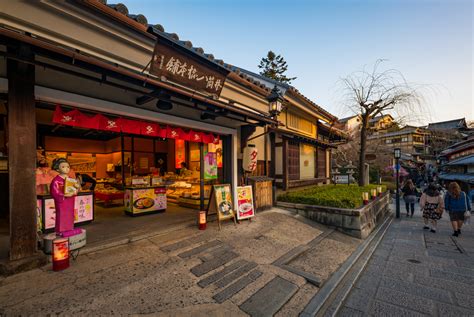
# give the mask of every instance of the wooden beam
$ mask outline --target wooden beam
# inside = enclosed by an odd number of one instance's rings
[[[282,159],[283,165],[283,182],[282,187],[283,185],[283,189],[285,192],[288,188],[289,183],[288,182],[288,157],[288,139],[283,137]]]
[[[36,186],[34,177],[36,165],[36,128],[34,87],[35,81],[35,69],[33,65],[7,59],[7,74],[9,83],[8,100],[8,115],[9,173],[9,198],[10,220],[10,260],[17,260],[36,255],[37,250],[36,231]],[[9,47],[9,52],[22,56],[35,59],[29,46],[21,44],[17,47]]]

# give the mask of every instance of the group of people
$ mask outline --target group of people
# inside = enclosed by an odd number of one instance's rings
[[[437,229],[437,221],[441,219],[444,211],[448,212],[453,230],[453,236],[457,236],[461,235],[461,229],[464,222],[470,214],[471,208],[471,201],[469,196],[462,190],[457,182],[452,182],[448,184],[447,192],[444,193],[441,187],[434,183],[430,183],[421,195],[419,202],[424,220],[424,225],[423,229],[436,233]],[[419,193],[412,180],[407,180],[402,189],[403,197],[405,202],[407,217],[413,217],[415,206]]]

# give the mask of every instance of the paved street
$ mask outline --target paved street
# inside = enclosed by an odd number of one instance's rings
[[[164,316],[247,316],[297,316],[307,303],[319,290],[316,284],[321,283],[343,263],[362,241],[304,219],[284,213],[271,211],[260,214],[251,222],[245,221],[235,226],[230,222],[224,222],[222,231],[217,231],[217,223],[209,223],[206,231],[199,231],[195,226],[149,237],[120,246],[80,255],[76,261],[71,261],[71,268],[61,272],[53,272],[50,265],[32,271],[0,279],[0,315],[113,315],[150,314]]]
[[[385,316],[474,316],[474,231],[472,225],[463,227],[462,234],[459,238],[451,237],[452,232],[447,214],[444,214],[436,234],[422,229],[422,218],[418,208],[413,218],[406,218],[403,205],[401,221],[394,221],[368,263],[345,302],[343,307],[339,312],[339,316],[360,316],[364,315]]]

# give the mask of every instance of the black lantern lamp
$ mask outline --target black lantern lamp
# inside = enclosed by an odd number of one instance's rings
[[[162,92],[160,92],[158,98],[158,102],[157,100],[156,106],[158,109],[167,111],[172,109],[173,107],[173,105],[171,101],[171,97],[167,94]]]
[[[401,149],[399,148],[395,148],[394,151],[394,158],[396,159],[400,159],[401,157]]]
[[[269,113],[274,117],[278,116],[278,114],[282,111],[283,103],[283,99],[279,90],[277,86],[275,85],[267,99],[269,103]]]

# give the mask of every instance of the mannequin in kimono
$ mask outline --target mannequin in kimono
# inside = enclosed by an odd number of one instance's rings
[[[54,200],[56,213],[55,222],[55,231],[58,235],[66,231],[73,230],[74,226],[74,204],[75,200],[74,196],[76,196],[78,191],[76,190],[72,193],[65,194],[64,188],[66,179],[70,170],[70,166],[67,160],[63,158],[58,158],[53,163],[53,169],[59,173],[52,181],[50,187],[50,193]],[[76,188],[77,188],[81,185],[78,184]]]

